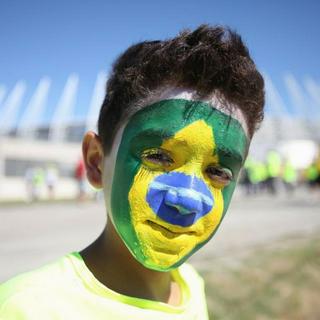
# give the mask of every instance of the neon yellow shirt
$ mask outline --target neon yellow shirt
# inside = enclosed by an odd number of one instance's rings
[[[145,319],[160,320],[182,319],[187,320],[204,320],[208,319],[203,282],[201,278],[190,265],[185,264],[172,272],[172,276],[181,288],[183,298],[180,306],[172,306],[165,303],[131,297],[117,293],[109,289],[96,279],[86,266],[80,254],[72,253],[55,262],[36,270],[18,276],[0,285],[0,320],[61,320],[65,319],[70,320],[115,320],[141,320]]]

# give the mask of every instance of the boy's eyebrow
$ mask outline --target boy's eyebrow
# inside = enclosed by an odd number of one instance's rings
[[[173,132],[160,129],[161,130],[149,128],[151,129],[147,129],[140,132],[136,135],[135,135],[133,139],[146,138],[150,138],[154,137],[157,138],[161,138],[162,140],[167,139],[173,136]]]
[[[132,141],[138,142],[140,141],[141,142],[146,139],[150,139],[154,138],[163,140],[174,137],[174,132],[166,130],[149,128],[140,132],[132,138]],[[244,156],[239,150],[225,146],[220,146],[216,145],[214,151],[213,150],[213,155],[214,157],[217,153],[221,156],[219,157],[227,158],[238,163],[243,163],[244,159]]]

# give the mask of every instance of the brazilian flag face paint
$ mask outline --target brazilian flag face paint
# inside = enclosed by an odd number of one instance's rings
[[[148,268],[161,271],[166,271],[178,266],[208,241],[216,231],[229,205],[239,172],[247,152],[249,141],[243,128],[239,122],[205,102],[180,99],[161,100],[144,108],[132,116],[124,129],[117,156],[111,194],[111,215],[114,226],[128,248],[138,261]]]

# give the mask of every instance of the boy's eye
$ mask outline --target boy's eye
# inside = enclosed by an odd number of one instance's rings
[[[212,182],[217,183],[218,186],[224,187],[228,185],[231,181],[233,177],[232,171],[226,168],[223,168],[215,166],[210,166],[206,169],[206,173],[210,180],[212,180]]]
[[[144,164],[145,164],[150,167],[154,168],[158,168],[162,167],[166,168],[172,165],[174,162],[170,155],[165,151],[161,149],[152,149],[143,152],[141,157]]]

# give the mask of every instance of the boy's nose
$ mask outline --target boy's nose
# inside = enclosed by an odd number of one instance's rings
[[[203,180],[195,176],[186,174],[181,172],[172,172],[158,175],[149,185],[146,199],[153,211],[158,217],[171,224],[177,225],[185,227],[190,226],[203,216],[210,212],[214,205],[214,200],[212,194]]]
[[[172,207],[176,208],[180,214],[185,215],[191,214],[196,213],[194,214],[199,214],[203,211],[203,207],[201,197],[198,193],[192,190],[188,190],[180,188],[176,188],[172,187],[166,193],[164,199],[165,204]]]

